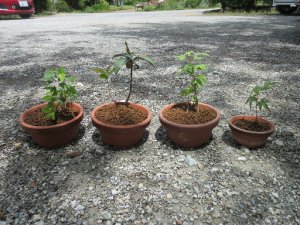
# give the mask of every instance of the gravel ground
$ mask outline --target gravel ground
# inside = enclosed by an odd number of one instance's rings
[[[300,128],[299,123],[300,53],[300,16],[204,16],[201,10],[190,11],[113,13],[107,14],[61,14],[24,20],[18,19],[0,20],[0,116],[0,225],[11,224],[162,224],[300,224],[299,156]],[[124,51],[124,41],[127,41],[132,51],[152,58],[156,64],[156,69],[143,62],[135,75],[131,101],[145,105],[153,112],[152,121],[139,144],[130,148],[120,149],[105,145],[91,122],[90,113],[96,106],[109,102],[107,86],[91,68],[104,67],[113,62],[112,55]],[[200,96],[201,101],[217,108],[222,113],[219,125],[215,128],[208,143],[197,148],[182,148],[169,141],[165,132],[158,119],[158,112],[164,105],[182,101],[177,93],[188,85],[188,81],[185,76],[177,76],[181,63],[172,57],[190,50],[207,53],[211,55],[202,62],[209,63],[208,80]],[[85,117],[81,124],[78,138],[68,145],[57,149],[46,149],[37,145],[29,135],[24,133],[18,121],[20,114],[27,109],[43,102],[41,98],[45,93],[43,83],[39,81],[46,69],[59,69],[62,65],[70,75],[77,76],[75,82],[81,95],[77,102],[85,108]],[[228,123],[230,117],[241,114],[255,114],[243,105],[252,88],[270,79],[281,83],[265,95],[270,101],[271,112],[263,112],[262,116],[272,121],[276,126],[276,130],[263,147],[256,149],[248,149],[233,142]],[[118,77],[112,76],[113,99],[125,100],[129,77],[128,71],[123,68]],[[83,152],[81,156],[74,158],[67,156],[72,152]],[[195,165],[187,165],[186,159],[195,159]]]

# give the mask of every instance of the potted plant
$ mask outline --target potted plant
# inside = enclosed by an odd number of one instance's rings
[[[169,139],[180,146],[187,147],[196,147],[206,143],[211,135],[213,128],[217,126],[220,118],[220,112],[210,105],[199,103],[198,96],[198,90],[202,90],[203,85],[206,81],[206,75],[197,75],[195,70],[208,70],[207,65],[197,64],[199,65],[194,65],[194,60],[204,59],[200,55],[209,56],[207,53],[197,53],[190,51],[182,55],[173,57],[179,58],[179,60],[186,60],[187,64],[179,68],[181,70],[179,74],[188,73],[192,81],[189,87],[180,92],[181,96],[187,97],[187,102],[177,103],[166,106],[160,111],[159,116],[160,122],[165,128]]]
[[[243,115],[232,117],[229,121],[229,126],[232,132],[233,140],[237,143],[249,148],[257,148],[265,144],[268,137],[273,133],[275,129],[275,125],[271,122],[265,119],[258,117],[258,108],[261,112],[262,108],[264,108],[270,111],[270,110],[267,104],[269,101],[265,98],[260,98],[260,92],[265,90],[272,89],[271,85],[274,85],[279,82],[266,81],[262,87],[258,85],[253,88],[250,94],[250,96],[247,100],[245,104],[249,104],[250,110],[252,106],[253,102],[256,102],[255,109],[256,107],[256,116]]]
[[[48,101],[48,103],[41,104],[31,108],[26,111],[20,116],[19,121],[26,132],[30,133],[38,145],[51,148],[59,147],[67,144],[77,137],[79,128],[79,124],[82,120],[84,111],[82,106],[73,102],[77,97],[79,95],[74,86],[65,82],[67,81],[74,82],[75,77],[66,78],[66,73],[62,67],[58,70],[45,71],[44,77],[39,80],[52,84],[56,78],[59,82],[58,86],[48,86],[43,89],[49,90],[44,98],[42,99]]]
[[[113,72],[117,75],[122,66],[125,65],[130,71],[130,87],[128,95],[125,102],[112,102],[112,98],[110,103],[102,105],[94,109],[91,114],[93,125],[98,129],[103,142],[109,145],[113,145],[119,148],[132,146],[138,143],[141,139],[145,128],[149,126],[152,115],[149,109],[141,105],[128,102],[132,91],[133,71],[139,69],[138,60],[144,60],[154,67],[155,66],[152,60],[147,57],[138,55],[136,56],[129,49],[126,41],[125,44],[126,48],[126,53],[117,54],[112,58],[121,57],[116,62],[112,71],[110,66],[105,70],[98,68],[93,69],[93,71],[100,73],[100,79],[106,79],[109,85],[109,77]],[[110,89],[109,90],[110,99],[111,98]]]

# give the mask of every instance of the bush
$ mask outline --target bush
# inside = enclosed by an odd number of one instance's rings
[[[155,8],[151,6],[146,6],[144,9],[144,11],[155,11]]]
[[[186,7],[191,8],[195,8],[199,7],[199,6],[201,2],[201,0],[186,0],[185,5],[186,3]]]
[[[109,10],[110,8],[110,7],[109,3],[104,0],[100,0],[99,3],[100,4],[93,5],[91,8],[96,11],[98,11]]]
[[[71,9],[65,1],[61,0],[62,1],[59,1],[55,3],[55,7],[57,12],[69,12]]]
[[[137,1],[135,0],[124,0],[124,5],[136,5]]]
[[[47,0],[34,0],[35,12],[37,14],[41,13],[42,11],[47,9]]]
[[[155,7],[156,10],[164,10],[165,9],[165,5],[161,2],[157,3],[157,5]]]
[[[84,9],[87,0],[64,0],[70,8],[77,9],[75,10],[80,10]]]
[[[47,0],[47,11],[49,11],[54,12],[55,10],[55,5],[53,1],[49,0]]]
[[[169,0],[167,1],[167,5],[168,5],[170,9],[177,9],[178,7],[178,2],[175,0]]]

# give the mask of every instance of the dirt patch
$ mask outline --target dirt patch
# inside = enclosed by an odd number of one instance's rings
[[[217,116],[216,112],[211,109],[202,107],[199,108],[199,112],[197,112],[197,109],[193,106],[189,106],[189,109],[187,113],[187,105],[176,105],[166,110],[163,114],[164,118],[172,122],[182,124],[189,125],[193,125],[204,124],[210,122],[216,118]]]
[[[45,118],[46,113],[42,112],[43,107],[36,110],[29,114],[29,116],[25,119],[25,123],[29,125],[36,126],[50,126],[59,124],[64,123],[71,120],[77,116],[78,115],[77,111],[69,107],[63,107],[63,108],[59,106],[55,114],[55,120],[53,120],[50,118]]]
[[[257,120],[247,120],[243,118],[241,119],[237,119],[232,122],[232,124],[244,130],[252,131],[257,132],[265,132],[270,130],[271,129],[268,123],[259,121]]]
[[[131,106],[119,105],[112,105],[110,108],[110,105],[106,105],[102,107],[96,112],[95,116],[97,120],[106,124],[114,125],[119,126],[124,126],[133,125],[142,122],[147,119],[147,114],[143,112],[138,109]]]

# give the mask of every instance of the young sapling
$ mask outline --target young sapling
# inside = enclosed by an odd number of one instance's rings
[[[112,99],[109,83],[109,77],[114,71],[113,69],[111,70],[110,71],[111,65],[109,65],[106,70],[104,70],[100,68],[96,68],[92,69],[94,71],[98,73],[100,73],[100,74],[99,78],[102,79],[106,79],[108,86],[110,101],[110,108],[112,104]]]
[[[256,120],[254,121],[257,121],[258,113],[257,115],[258,110],[256,109],[259,109],[261,113],[261,111],[263,107],[269,111],[271,110],[269,108],[267,104],[270,101],[265,98],[260,98],[260,91],[269,90],[267,89],[272,89],[271,85],[274,85],[278,83],[279,82],[272,82],[271,80],[266,82],[265,82],[263,86],[260,86],[258,85],[253,88],[250,94],[250,96],[247,100],[245,104],[249,104],[251,111],[252,103],[255,102],[256,102],[256,107],[255,105],[256,111]]]
[[[186,60],[188,63],[178,69],[182,69],[181,70],[178,75],[186,73],[188,73],[192,79],[192,82],[191,82],[189,87],[179,93],[183,96],[188,98],[188,104],[187,111],[188,113],[190,99],[194,102],[196,107],[197,107],[197,112],[199,112],[199,107],[198,105],[199,101],[197,96],[199,95],[197,88],[199,88],[201,92],[203,84],[206,82],[205,76],[206,78],[206,75],[198,75],[196,74],[196,70],[210,70],[206,67],[208,64],[203,65],[203,64],[194,65],[194,61],[197,60],[203,59],[203,57],[198,56],[200,55],[209,56],[208,54],[204,53],[196,53],[193,51],[189,51],[182,55],[178,56],[172,56],[177,58],[180,60]],[[190,97],[190,95],[194,95],[192,96]]]
[[[63,66],[58,70],[46,70],[44,76],[39,80],[52,84],[55,79],[56,78],[59,82],[58,87],[54,86],[50,86],[43,88],[49,91],[47,93],[42,99],[48,101],[48,104],[41,110],[47,115],[44,117],[48,118],[51,117],[52,120],[55,120],[55,115],[58,105],[62,107],[66,107],[67,100],[68,101],[73,102],[77,97],[79,95],[75,88],[76,87],[69,84],[65,82],[67,81],[74,82],[75,77],[66,78],[66,73]],[[53,102],[57,101],[58,103],[57,105]]]
[[[126,53],[117,54],[113,56],[113,58],[117,57],[121,57],[116,62],[114,66],[114,73],[117,75],[122,66],[126,64],[126,67],[130,69],[130,88],[129,93],[126,100],[125,105],[128,105],[128,102],[132,91],[133,71],[139,69],[139,65],[136,62],[139,60],[143,60],[147,62],[155,68],[154,62],[149,58],[145,56],[139,56],[141,55],[134,56],[134,53],[130,51],[128,45],[126,41],[125,42],[125,47]]]

